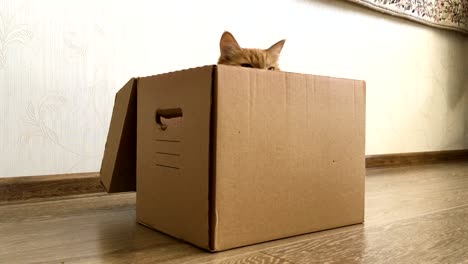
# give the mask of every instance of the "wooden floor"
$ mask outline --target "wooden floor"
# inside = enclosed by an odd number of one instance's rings
[[[208,253],[135,223],[135,195],[130,193],[125,194],[79,197],[63,200],[54,200],[23,204],[0,205],[0,263],[214,263],[218,264],[253,263],[410,263],[468,263],[468,162],[442,164],[402,168],[369,170],[366,182],[366,224],[347,227],[305,235],[217,253]]]

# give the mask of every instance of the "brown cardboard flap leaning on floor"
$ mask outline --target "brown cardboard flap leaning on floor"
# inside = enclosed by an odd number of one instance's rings
[[[136,191],[136,138],[137,98],[136,94],[137,90],[137,79],[132,77],[123,88],[118,91],[115,97],[115,101],[109,130],[105,147],[100,173],[101,182],[107,192],[112,193],[117,192]]]
[[[213,65],[130,80],[117,95],[101,172],[102,183],[109,192],[114,185],[117,191],[132,190],[130,178],[137,179],[137,222],[211,251],[218,251],[341,226],[362,223],[364,218],[365,132],[365,85],[364,81],[218,65]],[[135,142],[134,134],[121,131],[130,128],[124,124],[136,124],[136,157],[131,142]],[[122,164],[136,161],[136,169]],[[121,187],[124,182],[130,182],[128,189]],[[136,99],[137,116],[132,111]],[[124,173],[118,173],[121,167]]]

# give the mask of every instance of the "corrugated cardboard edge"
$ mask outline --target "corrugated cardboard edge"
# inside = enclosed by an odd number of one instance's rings
[[[117,93],[115,97],[115,101],[111,120],[106,143],[100,171],[100,179],[101,183],[107,192],[112,193],[117,192],[136,191],[136,120],[137,78],[131,78]]]
[[[364,136],[363,134],[364,139],[363,140],[364,144],[363,148],[365,153],[366,145],[366,124],[367,120],[366,116],[367,110],[367,84],[365,80],[357,80],[357,82],[361,82],[362,83],[363,95],[363,99],[364,103],[363,104],[364,118],[363,123],[364,121]],[[363,177],[364,179],[362,183],[363,184],[362,188],[364,195],[362,203],[362,214],[360,223],[362,224],[365,223],[365,205],[366,183],[365,185],[366,177],[366,156],[364,152],[363,163],[363,169],[364,173]]]
[[[183,69],[179,70],[165,72],[157,74],[144,76],[141,76],[135,79],[137,79],[151,77],[155,77],[163,75],[165,75],[182,72],[187,71],[189,71],[202,68],[210,67],[214,69],[218,66],[213,64],[212,64],[208,64],[206,65],[200,66],[188,68]],[[233,67],[235,66],[230,66]]]
[[[212,74],[211,97],[210,126],[210,164],[209,187],[209,252],[216,252],[216,242],[217,226],[218,218],[217,220],[216,201],[216,190],[215,192],[216,184],[216,139],[217,115],[216,111],[217,105],[217,67],[213,66]]]

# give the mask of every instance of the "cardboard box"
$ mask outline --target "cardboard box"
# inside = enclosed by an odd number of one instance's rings
[[[136,177],[137,201],[136,208],[137,222],[211,251],[218,251],[363,222],[364,215],[365,143],[365,82],[354,80],[218,65],[197,68],[147,77],[131,79],[117,94],[101,170],[102,183],[109,192],[134,190]]]

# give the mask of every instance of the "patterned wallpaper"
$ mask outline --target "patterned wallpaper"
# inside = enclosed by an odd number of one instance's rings
[[[239,0],[237,5],[228,5],[228,1],[190,0],[157,1],[145,0],[126,1],[54,0],[0,0],[0,177],[99,171],[115,93],[130,77],[147,75],[214,63],[218,55],[218,43],[221,32],[227,28],[234,33],[242,45],[250,47],[267,47],[281,38],[287,38],[281,61],[283,70],[368,80],[367,105],[367,154],[468,148],[468,101],[466,69],[468,58],[467,40],[459,34],[440,31],[379,16],[347,3],[324,1],[301,1]],[[260,12],[267,4],[270,12]]]
[[[391,1],[385,0],[348,0],[377,10],[381,12],[387,13],[435,27],[450,29],[459,31],[464,33],[468,33],[468,1],[464,0],[452,0],[448,1],[444,0],[395,0]]]
[[[112,78],[116,71],[111,59],[115,50],[109,49],[106,42],[106,37],[99,20],[86,18],[85,7],[78,8],[77,2],[68,6],[58,1],[2,1],[0,11],[0,151],[0,176],[28,175],[91,171],[97,171],[100,165],[104,142],[110,118],[114,92],[128,76]]]

